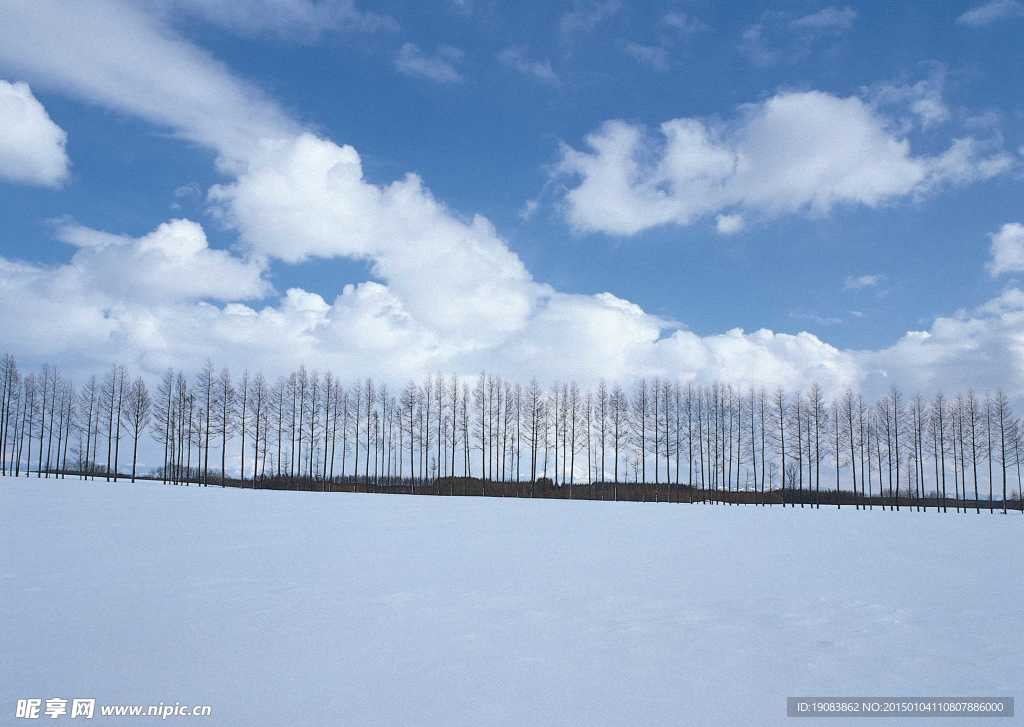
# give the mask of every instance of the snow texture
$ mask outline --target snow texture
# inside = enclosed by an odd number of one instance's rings
[[[786,718],[786,696],[1021,696],[1024,617],[1019,555],[1022,516],[864,511],[304,493],[6,478],[0,487],[0,722],[12,721],[18,697],[95,697],[98,704],[176,702],[213,705],[213,716],[200,722],[221,725],[771,725],[817,723]],[[975,721],[990,725],[1018,723],[1019,718]],[[111,723],[147,724],[146,718],[111,719]],[[872,726],[897,723],[875,717]]]

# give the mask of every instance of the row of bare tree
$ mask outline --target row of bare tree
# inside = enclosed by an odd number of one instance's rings
[[[133,482],[136,475],[140,440],[149,424],[151,404],[145,381],[140,377],[130,379],[124,366],[113,366],[100,381],[94,376],[77,388],[55,368],[44,366],[38,371],[22,375],[13,356],[5,355],[0,362],[0,475],[35,474],[40,477],[76,472],[90,474],[119,472],[122,440],[131,448],[131,475]]]
[[[9,354],[0,364],[0,466],[3,474],[48,476],[72,471],[117,480],[123,447],[130,449],[131,480],[137,476],[141,438],[148,432],[163,458],[150,472],[175,483],[231,484],[356,482],[394,486],[466,476],[493,483],[548,481],[571,496],[580,484],[607,483],[613,485],[652,484],[655,499],[672,487],[687,487],[690,499],[727,499],[820,506],[826,492],[843,492],[855,507],[937,507],[979,511],[1021,507],[1021,425],[1004,393],[906,398],[897,388],[872,403],[852,390],[827,395],[816,383],[799,392],[719,384],[703,386],[645,377],[628,385],[599,383],[591,391],[569,381],[544,387],[535,379],[524,385],[484,373],[470,378],[430,376],[395,390],[370,378],[350,382],[303,368],[271,382],[246,370],[239,377],[207,361],[194,376],[167,370],[151,396],[145,380],[117,365],[75,387],[51,366],[23,375]]]

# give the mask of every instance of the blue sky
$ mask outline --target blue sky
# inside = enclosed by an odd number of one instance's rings
[[[799,380],[806,366],[845,381],[863,381],[872,366],[901,371],[935,359],[934,353],[866,363],[863,358],[899,347],[909,331],[930,330],[942,315],[988,320],[980,310],[1015,289],[1015,266],[991,273],[992,239],[1004,226],[1020,220],[1024,105],[1019,78],[1024,5],[1008,0],[985,3],[747,3],[673,2],[463,3],[258,1],[228,5],[196,0],[127,6],[108,0],[94,6],[18,5],[4,33],[49,39],[38,52],[0,38],[0,80],[26,83],[50,120],[66,133],[67,174],[48,184],[28,183],[0,169],[0,215],[6,221],[0,254],[41,271],[61,271],[94,248],[66,244],[72,228],[121,235],[124,250],[168,220],[184,217],[201,225],[209,247],[260,265],[265,289],[237,299],[253,310],[276,308],[287,288],[301,288],[336,308],[317,330],[345,339],[335,299],[347,285],[375,281],[396,296],[404,323],[380,346],[354,352],[317,338],[304,355],[356,369],[383,352],[405,361],[404,348],[424,345],[434,353],[395,366],[394,375],[485,364],[528,372],[552,371],[544,358],[505,355],[503,348],[563,338],[548,318],[580,331],[576,305],[604,292],[642,308],[638,337],[656,348],[681,327],[702,342],[734,328],[790,335],[806,331],[836,353],[790,352],[788,343],[775,341],[764,375]],[[358,151],[363,181],[379,190],[413,171],[449,219],[465,225],[477,214],[490,221],[499,254],[517,258],[531,282],[522,319],[477,321],[504,333],[481,337],[475,323],[454,352],[447,349],[463,330],[423,312],[423,284],[381,272],[407,258],[353,242],[328,250],[296,241],[311,233],[296,218],[331,218],[295,189],[296,212],[274,240],[260,238],[273,198],[217,200],[210,187],[236,185],[257,163],[201,129],[234,124],[253,108],[276,121],[253,124],[252,147],[289,126]],[[693,121],[735,159],[756,160],[745,181],[716,181],[696,191],[661,169],[694,162],[694,148],[671,153],[658,125],[680,118]],[[608,163],[588,178],[602,189],[599,197],[575,198],[589,176],[567,160],[574,152],[602,161],[588,139],[615,119],[640,136],[631,157],[639,169],[625,197],[607,193]],[[794,164],[785,158],[808,131],[829,140],[829,123],[857,117],[864,123],[835,131],[835,146],[852,154],[825,176],[828,202],[815,205],[812,191],[783,189]],[[612,375],[658,370],[729,372],[729,357],[615,349],[585,366],[585,373]],[[231,306],[234,295],[203,289],[183,299],[101,301],[92,319],[111,321],[124,306],[138,306],[166,328],[191,306]],[[793,113],[807,117],[822,109],[824,129],[800,129],[773,151],[743,146],[756,123],[786,101],[807,103]],[[133,342],[128,356],[143,368],[188,361],[199,353],[230,359],[228,341],[210,339],[189,347],[143,341],[120,319],[114,327]],[[104,338],[62,348],[27,334],[13,337],[22,356],[84,364],[104,360]],[[195,94],[176,76],[187,62],[254,99],[248,108]],[[135,80],[60,41],[87,22],[113,64],[140,64]],[[434,240],[410,242],[445,268],[447,221]],[[720,216],[743,220],[741,230],[724,235],[715,227]],[[1013,377],[1003,359],[990,363],[996,383]],[[1007,330],[1000,327],[980,348],[1007,346]],[[574,313],[552,313],[547,291],[554,291]],[[974,143],[969,155],[942,157],[963,138]],[[861,134],[876,134],[862,151],[848,149]],[[168,52],[143,52],[159,39],[174,45]],[[479,269],[503,265],[486,253]],[[472,308],[480,303],[472,296],[451,305]],[[606,221],[610,208],[629,230]],[[336,188],[330,203],[350,204]],[[268,352],[268,369],[284,362]]]

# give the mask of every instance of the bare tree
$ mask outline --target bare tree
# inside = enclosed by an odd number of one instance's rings
[[[976,513],[980,513],[980,501],[978,491],[978,450],[980,431],[978,404],[977,399],[973,390],[969,390],[966,402],[966,413],[970,445],[970,459],[973,471],[973,480],[974,496]]]
[[[789,408],[784,391],[781,387],[776,389],[774,396],[772,413],[773,417],[773,431],[777,432],[776,444],[779,454],[779,471],[781,475],[782,504],[784,508],[786,504],[786,449],[785,434],[787,414]]]
[[[207,358],[196,377],[196,390],[202,409],[202,413],[200,430],[202,439],[202,483],[207,486],[209,482],[209,459],[211,424],[211,419],[214,402],[215,384],[214,380],[215,376],[213,362]]]
[[[957,395],[955,406],[951,407],[951,415],[955,426],[954,439],[954,470],[959,470],[959,492],[958,501],[962,510],[966,512],[968,506],[967,501],[966,453],[965,416],[966,403],[962,395]],[[956,457],[957,444],[959,444],[959,464]]]
[[[685,405],[686,411],[687,452],[688,464],[688,473],[689,501],[692,502],[695,484],[693,472],[694,460],[693,446],[694,440],[694,416],[695,412],[694,405],[694,390],[692,384],[687,384],[686,401]]]
[[[842,457],[843,449],[842,445],[843,433],[841,414],[841,406],[839,402],[834,400],[831,405],[831,431],[833,447],[832,452],[835,466],[836,480],[836,497],[837,509],[841,509],[840,474],[840,470],[842,466]]]
[[[526,440],[530,447],[530,481],[536,484],[538,464],[538,450],[542,444],[541,421],[544,417],[544,398],[536,378],[530,380],[526,393]]]
[[[414,452],[414,431],[415,409],[417,405],[418,397],[418,393],[417,388],[414,382],[410,381],[403,390],[400,399],[400,405],[404,418],[405,430],[407,434],[406,440],[408,444],[408,450],[410,474],[410,481],[415,477]]]
[[[215,411],[213,423],[214,431],[220,438],[221,444],[221,485],[226,487],[227,469],[227,444],[234,434],[236,426],[235,408],[237,392],[233,384],[230,372],[227,368],[223,368],[216,381],[215,398]]]
[[[161,446],[163,450],[163,465],[161,471],[162,480],[167,483],[170,471],[172,443],[172,429],[174,413],[174,405],[173,401],[175,377],[172,370],[168,369],[161,377],[154,408],[154,416],[156,427],[152,434]],[[96,392],[95,377],[82,394],[89,393],[89,411],[88,418],[92,420],[93,402]],[[88,462],[89,452],[89,442],[87,438],[86,449],[86,457]],[[91,431],[92,425],[86,425]]]
[[[239,477],[240,483],[244,488],[246,476],[245,458],[247,426],[249,415],[249,388],[250,382],[248,369],[244,368],[239,383],[236,401],[238,407],[237,416],[237,426],[240,432],[240,454]]]
[[[1024,436],[1022,429],[1020,419],[1013,422],[1011,430],[1011,436],[1013,455],[1013,461],[1016,470],[1018,485],[1018,504],[1021,510],[1022,515],[1024,515],[1024,488],[1022,488],[1021,463],[1021,441]]]
[[[354,479],[358,482],[359,468],[359,447],[360,425],[362,413],[364,388],[362,382],[356,380],[351,389],[350,403],[353,409],[354,418],[353,421],[353,448],[354,466],[353,471]]]
[[[1000,389],[997,393],[994,402],[994,417],[997,423],[997,427],[999,443],[999,450],[998,454],[1000,463],[1002,487],[1002,506],[1003,514],[1007,514],[1007,470],[1011,464],[1008,458],[1008,445],[1013,436],[1013,420],[1008,399],[1004,392]]]
[[[479,453],[481,466],[481,481],[486,477],[487,426],[486,421],[487,378],[485,372],[481,372],[475,380],[472,393],[473,401],[473,410],[475,414],[473,433]]]
[[[315,369],[309,377],[307,390],[308,396],[305,409],[309,417],[308,426],[304,426],[308,447],[307,455],[308,459],[308,465],[306,469],[308,479],[314,482],[318,470],[317,461],[317,445],[319,441],[320,415],[323,392],[320,376]]]
[[[371,427],[374,411],[374,407],[376,400],[376,388],[374,384],[373,379],[368,377],[365,381],[364,386],[365,427],[366,455],[364,465],[364,482],[368,487],[370,480]]]
[[[449,386],[451,419],[451,469],[450,471],[451,479],[449,483],[449,494],[453,494],[454,490],[454,481],[456,469],[456,450],[458,439],[458,429],[457,425],[459,398],[459,382],[457,377],[453,375]]]
[[[568,435],[567,439],[569,450],[568,454],[569,464],[569,498],[573,499],[573,487],[575,483],[575,456],[580,447],[580,438],[583,432],[583,428],[578,426],[581,416],[582,401],[578,385],[573,381],[568,388],[568,395],[566,399],[566,408],[568,415],[566,430]]]
[[[252,479],[254,488],[259,486],[258,470],[261,451],[261,432],[266,438],[266,429],[265,425],[267,414],[268,391],[263,374],[258,372],[253,378],[247,389],[249,393],[246,398],[252,403],[249,415],[251,419],[251,426],[254,431],[253,442],[253,456]],[[263,442],[263,455],[265,461],[266,453],[265,442]],[[243,405],[243,418],[245,418],[244,409]]]
[[[946,436],[947,427],[946,418],[947,405],[942,392],[937,392],[931,406],[931,423],[935,445],[936,480],[938,493],[942,503],[941,508],[943,512],[947,512],[947,493],[946,470],[947,443]]]
[[[889,395],[892,411],[893,453],[896,459],[894,464],[894,468],[896,477],[896,490],[895,494],[896,504],[896,509],[900,510],[900,468],[902,449],[900,443],[900,438],[901,424],[905,424],[905,414],[902,395],[898,388],[893,387]]]
[[[988,485],[989,493],[988,497],[990,514],[994,513],[994,478],[993,455],[994,444],[993,423],[993,403],[990,395],[986,393],[984,401],[984,410],[985,428],[984,437],[988,467]]]
[[[855,439],[857,431],[856,422],[857,412],[855,399],[852,389],[848,388],[843,398],[842,407],[843,427],[845,438],[849,448],[849,463],[851,471],[853,493],[856,495],[858,490],[857,479],[857,451],[855,445]],[[855,509],[859,509],[861,503],[857,502]]]
[[[611,440],[613,452],[613,467],[614,477],[613,500],[618,498],[619,469],[620,453],[630,431],[629,408],[626,395],[621,386],[617,385],[613,387],[609,402],[611,425]]]
[[[644,377],[635,382],[632,399],[632,408],[630,420],[632,427],[632,442],[637,452],[641,482],[646,482],[646,454],[648,431],[647,425],[651,407],[648,383]]]
[[[803,464],[802,459],[804,451],[804,438],[803,427],[804,413],[803,396],[798,390],[794,395],[790,410],[790,419],[791,441],[795,436],[795,446],[793,450],[796,459],[795,467],[790,469],[792,475],[791,482],[795,478],[799,494],[798,498],[802,509],[804,507],[803,496]]]
[[[515,461],[514,471],[516,484],[520,483],[521,472],[521,467],[522,445],[523,437],[522,433],[523,411],[523,393],[521,385],[517,383],[513,390],[513,397],[515,437],[514,457]]]
[[[136,479],[139,440],[149,423],[152,407],[152,403],[148,389],[142,377],[137,377],[131,384],[128,391],[126,405],[122,410],[122,416],[132,442],[132,459],[131,482],[135,483]]]
[[[0,475],[8,475],[8,440],[10,433],[10,423],[16,397],[17,386],[19,381],[19,376],[17,366],[14,357],[6,353],[0,363],[0,378],[2,378],[2,386],[0,396]]]
[[[443,438],[443,426],[447,421],[447,415],[445,410],[446,394],[446,385],[443,377],[439,374],[435,379],[433,392],[435,400],[437,413],[436,450],[436,458],[438,465],[438,477],[444,477],[447,469],[446,447]],[[440,482],[435,480],[435,494],[440,494]]]
[[[324,416],[322,429],[323,435],[322,479],[324,489],[328,480],[328,470],[333,471],[333,448],[331,447],[332,431],[336,431],[336,427],[332,421],[332,414],[337,419],[334,402],[336,383],[332,372],[326,372],[324,379],[324,389],[323,396]]]
[[[25,459],[25,468],[26,476],[30,476],[32,456],[32,449],[35,427],[40,409],[40,397],[39,380],[33,373],[25,378],[23,397],[24,401],[21,431],[21,441],[27,441],[27,449]],[[18,460],[20,468],[21,457],[19,452]]]

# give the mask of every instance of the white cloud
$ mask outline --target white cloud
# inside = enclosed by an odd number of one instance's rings
[[[811,32],[844,32],[850,30],[857,17],[857,12],[852,8],[848,6],[841,7],[829,6],[818,11],[795,19],[790,22],[790,26],[797,30]]]
[[[628,236],[662,224],[688,225],[704,216],[729,208],[768,216],[802,212],[825,214],[838,204],[874,206],[948,185],[965,184],[1001,174],[1014,165],[1010,156],[970,137],[955,139],[947,151],[934,157],[912,155],[909,141],[891,133],[887,119],[858,97],[840,97],[815,91],[779,94],[763,102],[742,106],[736,119],[727,123],[680,117],[661,124],[656,137],[635,124],[610,120],[585,138],[586,151],[564,146],[555,173],[569,180],[565,199],[567,218],[576,230]]]
[[[520,73],[536,80],[556,86],[561,82],[554,72],[549,59],[539,60],[530,58],[526,50],[521,47],[509,47],[498,53],[498,59],[502,64]]]
[[[520,220],[527,222],[531,220],[535,215],[539,207],[540,203],[538,199],[535,198],[526,200],[520,210],[519,215]]]
[[[974,7],[960,15],[957,19],[957,23],[977,28],[986,26],[1001,20],[1024,17],[1024,4],[1016,0],[993,0]]]
[[[738,47],[740,53],[753,63],[760,66],[770,66],[782,63],[793,63],[805,60],[816,51],[835,47],[852,27],[858,15],[854,8],[830,6],[810,14],[795,17],[787,11],[775,10],[765,10],[757,21],[741,29]]]
[[[877,274],[865,274],[857,276],[848,276],[844,282],[844,288],[848,290],[858,290],[877,286],[883,280],[884,276]]]
[[[745,220],[741,215],[735,214],[720,214],[716,216],[716,229],[719,234],[726,235],[732,235],[741,232],[745,226]]]
[[[948,121],[951,117],[951,113],[943,97],[946,69],[944,65],[937,63],[929,63],[927,77],[913,82],[903,80],[873,85],[865,89],[866,96],[874,106],[880,109],[901,111],[905,109],[923,128],[929,128]],[[908,130],[912,123],[907,123]]]
[[[198,184],[193,182],[184,185],[180,185],[174,189],[173,194],[174,198],[178,200],[202,196],[201,195],[201,190]]]
[[[462,59],[464,55],[462,51],[451,46],[443,45],[439,46],[433,54],[424,53],[415,43],[407,42],[400,47],[395,59],[395,67],[403,74],[428,80],[439,83],[457,83],[463,80],[461,74],[456,66]]]
[[[350,146],[342,147],[308,133],[286,143],[272,143],[255,152],[248,170],[233,183],[212,188],[210,198],[257,252],[289,262],[340,256],[370,260],[374,270],[422,321],[446,333],[459,333],[466,342],[489,339],[520,327],[536,292],[526,269],[485,218],[477,216],[465,221],[454,216],[424,188],[418,176],[411,174],[382,188],[364,181],[360,155]]]
[[[61,225],[56,232],[60,239],[78,248],[68,266],[74,273],[121,301],[133,300],[156,301],[201,299],[224,300],[240,300],[263,297],[272,290],[264,275],[266,267],[261,259],[243,260],[225,251],[210,248],[204,230],[198,223],[183,219],[175,219],[164,223],[140,239],[117,235],[72,224]]]
[[[67,178],[69,161],[65,151],[66,133],[52,121],[42,104],[36,99],[28,85],[0,80],[0,174],[0,178],[20,183],[52,187],[60,186]]]
[[[51,221],[55,226],[56,237],[69,245],[79,248],[86,248],[101,249],[106,247],[130,244],[132,238],[79,225],[70,219],[57,219]]]
[[[766,66],[771,65],[779,61],[782,56],[782,52],[769,46],[765,39],[765,26],[761,22],[745,27],[741,33],[739,47],[741,52],[757,65]]]
[[[176,210],[180,210],[186,205],[191,205],[203,199],[203,194],[202,190],[198,184],[194,182],[177,186],[173,191],[173,200],[170,205],[171,209]]]
[[[593,30],[604,21],[618,14],[622,7],[620,0],[574,0],[573,9],[562,15],[559,25],[563,37],[568,38],[580,33],[587,33]]]
[[[389,16],[360,10],[353,0],[237,0],[228,3],[216,0],[166,0],[174,10],[193,15],[237,33],[246,35],[271,34],[290,39],[311,40],[326,31],[361,32],[393,31],[398,29],[398,22]]]
[[[1024,225],[1017,223],[1007,223],[1002,226],[999,231],[991,235],[991,259],[987,265],[987,269],[993,277],[1007,273],[1024,271]]]
[[[676,11],[671,11],[662,16],[661,21],[665,26],[674,30],[683,35],[690,35],[708,29],[708,26],[698,18],[684,12]]]
[[[188,140],[214,148],[222,155],[222,162],[230,166],[246,156],[254,140],[294,135],[300,128],[257,88],[237,79],[208,54],[177,36],[155,17],[144,12],[144,4],[99,0],[83,3],[66,3],[55,0],[39,0],[29,3],[11,3],[4,8],[4,22],[0,24],[0,67],[10,68],[33,83],[77,95],[93,102],[141,117],[164,128],[170,128]],[[51,50],[59,44],[60,53]]]
[[[796,320],[808,321],[819,326],[834,326],[843,322],[843,318],[836,316],[828,316],[809,311],[797,310],[789,313],[789,317]]]
[[[226,222],[240,229],[243,243],[258,254],[292,262],[312,257],[346,257],[369,260],[375,272],[416,316],[468,348],[520,328],[538,291],[521,262],[483,217],[459,218],[431,196],[415,174],[381,187],[363,181],[360,157],[355,150],[303,132],[273,104],[229,75],[219,63],[172,35],[150,17],[136,12],[138,5],[101,2],[73,6],[70,19],[48,2],[33,4],[34,13],[19,5],[24,26],[10,36],[40,36],[73,23],[90,31],[98,54],[91,57],[71,42],[69,54],[49,54],[46,43],[20,45],[16,61],[57,87],[67,89],[90,100],[133,112],[214,148],[231,163],[223,167],[236,181],[211,189],[210,198]],[[131,72],[132,65],[144,66],[148,75],[145,84]],[[133,65],[125,60],[137,56],[145,60]],[[0,44],[1,64],[9,46]],[[186,72],[190,82],[175,83]]]
[[[813,379],[837,387],[857,382],[858,373],[854,358],[808,334],[787,335],[763,330],[748,334],[740,330],[705,337],[677,328],[608,292],[591,296],[562,294],[539,286],[534,306],[520,327],[485,345],[470,346],[423,323],[390,287],[374,282],[346,286],[333,302],[296,287],[261,308],[230,301],[219,305],[182,294],[149,299],[109,285],[111,268],[101,264],[26,265],[0,259],[0,325],[13,332],[7,342],[20,355],[35,360],[59,360],[64,370],[89,372],[116,359],[155,374],[167,366],[191,369],[207,355],[216,358],[218,365],[258,367],[273,376],[302,364],[354,376],[370,374],[394,383],[435,370],[471,376],[484,368],[522,379],[534,374],[544,380],[573,377],[590,384],[600,377],[625,379],[637,375],[663,375],[704,383],[720,380],[736,383],[800,386]]]
[[[467,376],[486,368],[520,380],[535,375],[546,381],[573,377],[590,384],[600,377],[623,380],[642,375],[657,375],[694,383],[726,382],[802,389],[815,380],[833,391],[852,386],[874,396],[894,385],[919,391],[1002,388],[1016,398],[1024,395],[1024,292],[1013,289],[975,310],[937,319],[926,331],[910,331],[889,348],[861,351],[840,349],[809,333],[733,330],[705,336],[675,326],[612,294],[570,295],[541,288],[528,317],[519,328],[486,345],[470,346],[423,323],[389,286],[371,282],[348,286],[332,301],[296,287],[261,308],[234,302],[214,304],[184,296],[148,300],[108,287],[107,269],[99,265],[34,266],[0,260],[0,323],[10,334],[7,345],[30,360],[58,360],[68,373],[92,371],[117,359],[155,374],[169,365],[189,370],[208,355],[224,366],[258,368],[273,377],[301,364],[353,376],[371,374],[393,384],[437,370]]]
[[[964,185],[986,180],[1008,172],[1018,164],[1011,155],[1000,151],[1000,142],[991,140],[983,141],[970,137],[954,138],[948,150],[929,160],[929,174],[922,188],[928,189],[945,185]]]
[[[670,65],[670,60],[668,52],[662,47],[655,45],[648,45],[631,42],[627,42],[624,46],[625,52],[639,62],[657,70],[663,71],[668,69]]]
[[[118,360],[154,373],[169,365],[189,370],[208,355],[224,366],[259,368],[273,376],[301,363],[353,377],[370,374],[393,382],[433,370],[472,375],[485,367],[515,378],[670,376],[684,381],[750,383],[802,387],[812,380],[830,386],[1004,383],[1012,393],[1024,393],[1024,294],[1010,292],[974,312],[937,320],[926,334],[909,334],[891,348],[870,352],[842,350],[811,334],[732,330],[707,337],[674,325],[610,293],[570,296],[536,282],[486,218],[456,214],[432,196],[414,173],[382,186],[366,181],[357,151],[304,131],[257,91],[234,78],[218,62],[181,40],[132,3],[16,3],[17,32],[0,25],[0,64],[17,65],[44,82],[100,104],[135,114],[218,151],[230,180],[210,191],[210,200],[227,224],[239,229],[242,252],[212,249],[198,224],[175,219],[138,238],[64,224],[58,234],[77,247],[66,264],[27,264],[0,258],[0,325],[10,350],[32,362],[57,361],[70,373]],[[794,94],[745,108],[736,124],[725,128],[683,118],[662,126],[666,141],[654,174],[633,154],[645,139],[641,129],[621,122],[593,137],[607,154],[580,154],[580,161],[606,164],[610,153],[634,172],[609,176],[610,208],[627,220],[619,194],[635,195],[647,220],[794,209],[826,210],[836,202],[878,203],[930,180],[930,160],[911,156],[906,141],[892,138],[863,102],[817,94]],[[277,296],[267,282],[267,259],[289,262],[338,256],[366,260],[380,280],[347,285],[332,299],[298,287]],[[825,154],[820,127],[834,127],[840,159]],[[684,188],[702,196],[680,212]],[[68,52],[48,51],[59,39]]]
[[[937,390],[960,391],[968,387],[984,390],[1004,389],[1011,397],[1020,398],[1024,393],[1024,291],[1012,289],[972,311],[962,311],[952,316],[937,318],[926,331],[912,331],[907,333],[893,346],[877,351],[860,352],[858,359],[865,387],[876,392],[892,384],[927,392]]]

